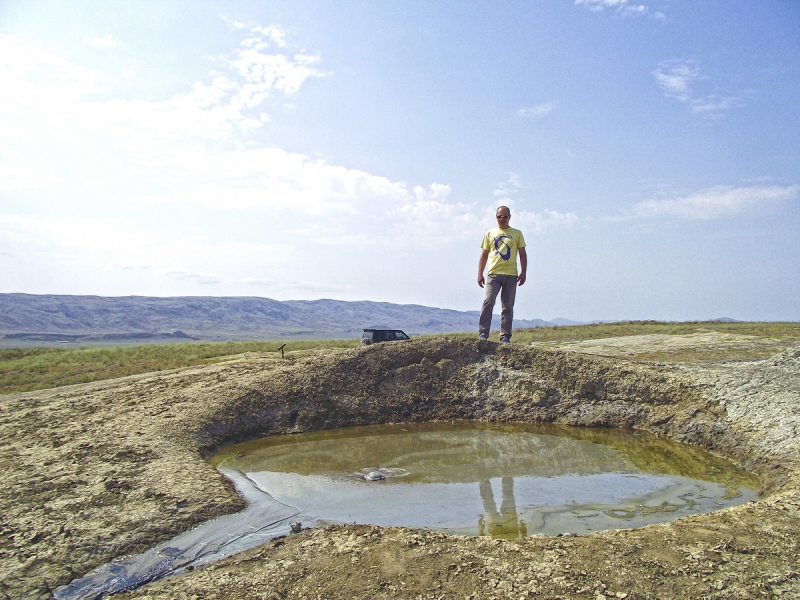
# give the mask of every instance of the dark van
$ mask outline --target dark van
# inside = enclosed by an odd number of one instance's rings
[[[361,340],[361,345],[364,346],[386,341],[409,340],[410,338],[406,333],[399,329],[377,328],[364,328]]]

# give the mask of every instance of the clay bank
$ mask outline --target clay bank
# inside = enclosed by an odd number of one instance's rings
[[[263,436],[367,424],[461,420],[551,422],[573,426],[638,428],[713,450],[754,472],[762,479],[763,499],[737,507],[634,530],[612,530],[579,537],[534,537],[516,540],[465,537],[406,529],[351,525],[308,530],[266,544],[182,576],[157,581],[122,595],[154,598],[509,597],[743,597],[800,594],[798,555],[800,537],[797,429],[800,424],[800,348],[794,347],[766,360],[694,365],[645,364],[569,351],[441,338],[384,344],[278,363],[256,359],[0,397],[1,504],[0,589],[9,597],[48,598],[55,589],[120,556],[142,552],[212,517],[240,510],[245,506],[228,480],[204,460],[223,445]]]

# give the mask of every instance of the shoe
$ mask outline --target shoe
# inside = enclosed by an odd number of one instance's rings
[[[479,336],[479,340],[486,341],[488,340],[488,334],[484,333],[480,333]]]
[[[500,337],[500,342],[505,344],[509,344],[511,343],[509,338],[504,337]]]

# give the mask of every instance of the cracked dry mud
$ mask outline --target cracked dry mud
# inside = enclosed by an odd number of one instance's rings
[[[309,530],[271,542],[187,575],[158,581],[120,596],[150,598],[523,598],[527,597],[606,598],[706,598],[799,597],[800,491],[797,430],[800,423],[800,347],[796,346],[767,359],[694,365],[638,362],[568,350],[440,338],[385,344],[278,363],[257,358],[0,398],[0,462],[2,466],[0,552],[0,591],[10,598],[48,598],[51,590],[121,555],[141,552],[209,518],[243,507],[228,481],[203,460],[222,445],[254,437],[360,424],[462,419],[554,422],[578,426],[636,427],[709,448],[759,474],[765,496],[758,502],[634,530],[613,530],[580,537],[535,537],[512,541],[464,537],[407,529],[351,525]]]

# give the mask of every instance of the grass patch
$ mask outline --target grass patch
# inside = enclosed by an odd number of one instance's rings
[[[0,349],[0,393],[21,392],[115,378],[142,373],[160,371],[189,366],[208,364],[234,358],[245,353],[275,353],[275,357],[279,356],[278,349],[284,342],[279,341],[256,342],[195,343],[68,349],[34,348]],[[287,342],[286,351],[291,355],[309,353],[318,348],[350,348],[359,346],[359,339],[346,340],[298,341]]]

